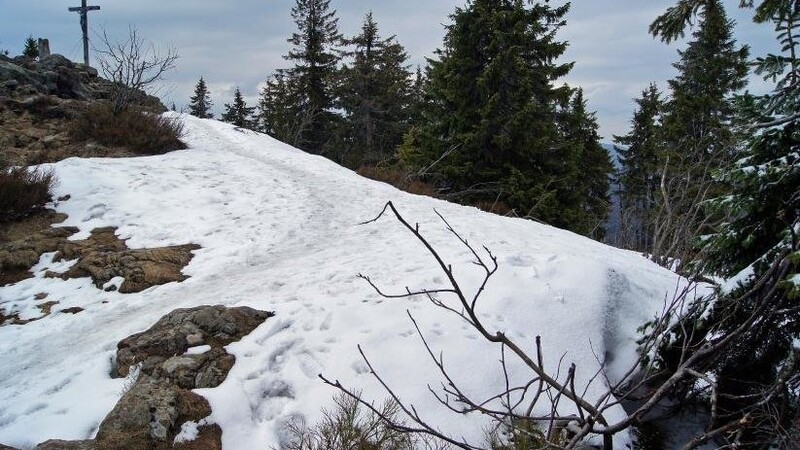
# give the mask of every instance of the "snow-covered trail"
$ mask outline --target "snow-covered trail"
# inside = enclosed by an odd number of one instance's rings
[[[44,256],[34,279],[0,289],[0,307],[35,317],[35,293],[49,292],[48,300],[60,301],[51,316],[24,326],[0,326],[0,443],[23,447],[51,438],[74,439],[89,438],[120,395],[123,381],[107,377],[118,340],[143,330],[172,309],[206,304],[247,305],[278,314],[229,349],[238,359],[225,382],[216,389],[197,390],[211,401],[214,420],[222,426],[224,447],[232,449],[268,448],[279,443],[283,423],[294,416],[305,416],[313,421],[335,393],[316,377],[320,372],[359,388],[374,399],[384,397],[359,357],[356,347],[360,343],[381,373],[421,410],[429,411],[435,422],[453,433],[480,437],[482,418],[463,419],[446,415],[427,391],[426,384],[437,384],[437,377],[405,312],[412,311],[434,348],[442,350],[454,373],[481,396],[500,384],[502,374],[496,364],[499,350],[480,341],[470,328],[421,299],[385,301],[355,276],[363,272],[387,290],[401,291],[406,287],[442,287],[445,279],[419,243],[389,216],[368,225],[358,224],[375,216],[390,199],[410,222],[419,222],[421,231],[453,266],[459,281],[469,288],[477,285],[482,273],[469,263],[470,253],[451,236],[434,213],[434,207],[471,242],[488,246],[499,259],[500,269],[488,287],[480,312],[489,324],[527,343],[540,334],[553,369],[560,356],[579,365],[579,378],[586,381],[598,367],[593,352],[613,352],[617,368],[632,362],[635,328],[660,308],[663,297],[675,289],[676,277],[635,254],[611,248],[571,233],[531,222],[494,216],[477,210],[403,192],[361,177],[320,157],[309,155],[263,135],[234,129],[231,125],[184,116],[190,149],[161,156],[127,159],[69,159],[53,165],[61,181],[58,194],[72,196],[56,208],[70,216],[64,224],[80,227],[79,239],[98,226],[118,226],[118,234],[133,248],[193,243],[203,246],[185,270],[190,279],[127,295],[99,291],[86,280],[43,279],[45,269],[55,266]],[[82,306],[86,311],[76,315],[58,313],[69,306]],[[527,374],[516,364],[514,377]],[[589,394],[603,390],[596,384]]]

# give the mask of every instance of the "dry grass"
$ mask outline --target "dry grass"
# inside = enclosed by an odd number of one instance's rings
[[[138,108],[130,108],[115,112],[113,106],[109,103],[94,103],[78,115],[72,122],[68,131],[73,139],[81,141],[93,141],[107,147],[122,147],[137,155],[153,155],[186,148],[185,144],[180,140],[184,133],[182,123],[174,119],[146,112]]]
[[[303,421],[288,423],[289,440],[281,447],[285,450],[413,450],[417,449],[434,450],[444,450],[450,447],[426,436],[404,433],[393,429],[378,415],[359,404],[357,400],[340,393],[334,399],[336,405],[333,411],[324,410],[321,422],[313,426],[307,426]],[[400,409],[396,403],[387,400],[379,409],[383,417],[397,422]]]
[[[384,182],[404,191],[420,195],[424,195],[432,197],[438,197],[438,190],[432,185],[419,180],[412,174],[406,171],[392,167],[368,166],[361,166],[357,171],[358,175],[378,181]]]
[[[51,200],[51,194],[57,180],[52,172],[41,168],[31,169],[24,167],[6,168],[0,165],[0,222],[8,222],[18,220],[44,208],[45,204]]]

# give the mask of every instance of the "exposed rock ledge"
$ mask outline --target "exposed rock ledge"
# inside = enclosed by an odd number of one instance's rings
[[[88,239],[79,241],[70,241],[68,237],[79,231],[73,227],[52,227],[56,223],[62,222],[67,216],[51,211],[46,211],[27,218],[21,221],[0,226],[0,285],[12,284],[32,277],[31,268],[38,263],[42,254],[56,251],[54,261],[78,259],[76,263],[63,274],[48,272],[47,276],[67,279],[72,278],[91,277],[96,286],[102,290],[113,278],[120,277],[125,278],[118,290],[122,293],[136,293],[153,286],[182,281],[188,277],[181,272],[193,257],[192,251],[199,249],[198,245],[190,244],[147,249],[128,249],[124,241],[115,235],[116,228],[111,227],[94,229]],[[4,312],[0,301],[0,324],[22,324],[26,323],[8,311]],[[107,289],[116,289],[115,285]]]
[[[221,428],[206,419],[211,412],[208,401],[189,390],[201,387],[215,387],[223,382],[236,359],[222,347],[242,338],[275,313],[245,307],[202,306],[189,309],[178,309],[166,315],[148,330],[131,336],[118,343],[117,366],[112,376],[124,376],[138,370],[138,378],[100,425],[95,439],[78,441],[49,440],[36,446],[34,450],[84,450],[131,449],[151,450],[182,449],[212,450],[221,449]],[[198,430],[197,436],[193,440],[185,441],[176,438],[187,424]],[[211,349],[199,354],[187,354],[188,348],[206,344]],[[0,449],[8,448],[0,444]]]

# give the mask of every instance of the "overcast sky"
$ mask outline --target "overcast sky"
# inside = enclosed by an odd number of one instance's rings
[[[94,33],[103,26],[110,36],[124,37],[129,24],[135,24],[143,35],[162,48],[173,46],[180,55],[176,69],[167,74],[167,79],[159,94],[168,106],[173,102],[180,108],[186,105],[198,78],[202,75],[208,83],[217,111],[227,102],[231,102],[234,88],[238,85],[250,104],[254,104],[261,84],[275,69],[288,67],[282,56],[290,49],[286,39],[295,28],[289,14],[295,0],[90,0],[89,5],[99,5],[102,10],[90,13],[89,24]],[[575,68],[565,81],[572,85],[583,87],[591,109],[596,111],[604,141],[611,141],[611,134],[623,134],[628,131],[633,101],[652,80],[662,87],[675,73],[671,65],[676,59],[681,43],[667,45],[651,38],[647,32],[648,24],[675,0],[574,0],[565,26],[558,36],[570,44],[564,60],[576,62]],[[422,64],[442,42],[445,24],[456,6],[463,6],[467,0],[331,0],[331,7],[337,10],[341,32],[347,36],[357,33],[365,13],[371,9],[383,36],[396,35],[411,57],[410,65]],[[78,14],[66,11],[69,6],[79,6],[80,0],[0,0],[0,48],[19,55],[27,35],[49,38],[52,50],[78,62],[83,58]],[[727,0],[729,13],[737,22],[737,39],[751,44],[753,56],[775,48],[770,27],[751,23],[749,11],[736,8],[740,0]],[[762,91],[764,84],[755,79],[751,90]],[[556,5],[563,0],[551,0]]]

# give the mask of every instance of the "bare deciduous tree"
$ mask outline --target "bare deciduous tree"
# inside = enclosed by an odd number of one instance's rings
[[[173,69],[179,56],[174,48],[169,48],[165,51],[159,51],[152,42],[141,36],[137,28],[131,24],[128,31],[128,36],[122,41],[113,41],[108,35],[106,29],[102,29],[100,35],[100,46],[94,50],[99,54],[100,69],[104,76],[116,85],[111,98],[116,112],[126,109],[140,96],[140,91],[152,93],[155,84],[162,79],[165,73]]]
[[[527,438],[547,448],[572,449],[581,448],[591,436],[601,436],[605,450],[613,449],[613,436],[643,421],[646,415],[678,389],[690,388],[709,398],[710,409],[707,428],[684,445],[689,450],[712,440],[735,446],[743,430],[749,427],[773,427],[772,438],[777,443],[782,433],[767,406],[771,397],[800,387],[800,349],[795,349],[791,367],[786,367],[776,383],[762,388],[759,395],[747,397],[738,411],[722,411],[717,408],[718,393],[714,376],[709,370],[714,361],[750,337],[749,330],[778,307],[782,293],[779,284],[791,264],[789,257],[798,248],[788,249],[752,289],[741,296],[757,304],[741,326],[733,330],[714,330],[699,337],[692,322],[715,301],[714,295],[698,298],[695,284],[687,284],[666,301],[662,312],[646,325],[640,344],[640,360],[618,379],[610,380],[604,361],[584,386],[576,386],[577,365],[573,364],[563,371],[560,362],[556,370],[544,366],[541,338],[537,337],[534,353],[505,332],[489,329],[475,311],[490,279],[498,269],[497,259],[486,247],[479,253],[439,214],[446,227],[460,243],[470,251],[474,263],[484,271],[483,280],[474,292],[465,292],[456,279],[452,266],[445,262],[420,231],[418,224],[410,225],[390,201],[372,222],[390,213],[423,244],[448,280],[447,288],[410,290],[397,294],[385,293],[368,276],[360,275],[382,297],[396,300],[423,295],[435,306],[443,309],[464,321],[486,340],[499,346],[500,366],[505,382],[489,398],[479,398],[459,385],[449,372],[443,357],[431,347],[412,314],[408,313],[442,379],[441,391],[428,388],[438,401],[455,414],[482,414],[488,416],[499,430],[506,430],[518,439]],[[455,447],[468,450],[482,449],[491,444],[470,442],[441,430],[421,416],[414,405],[405,402],[379,374],[360,346],[359,352],[373,375],[407,419],[403,422],[385,415],[357,392],[323,375],[319,378],[369,408],[395,430],[432,436]],[[670,370],[659,364],[648,364],[658,348],[667,340],[674,341],[679,352]],[[510,381],[508,360],[515,358],[531,371],[530,378],[519,385]],[[627,401],[626,417],[614,422],[608,420],[610,409],[619,407]],[[589,386],[597,382],[604,382],[606,387],[598,396],[588,398]]]

